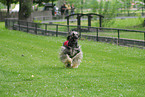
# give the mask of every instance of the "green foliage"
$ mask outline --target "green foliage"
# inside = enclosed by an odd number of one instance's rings
[[[7,7],[5,6],[4,6],[0,1],[0,9],[3,9]]]
[[[52,1],[54,2],[55,1],[59,1],[57,0],[33,0],[33,3],[38,3],[39,4],[44,3],[48,3]]]
[[[131,19],[113,19],[114,23],[110,24],[112,23],[105,24],[105,27],[117,28],[130,29],[139,30],[143,30],[144,32],[145,28],[142,26],[138,26],[141,25],[143,21],[140,21],[144,19],[142,18],[133,18]]]
[[[19,2],[17,1],[19,0],[0,0],[0,4],[1,3],[7,6],[7,11],[9,14],[10,4],[15,3]]]
[[[109,44],[90,41],[85,41],[79,40],[79,44],[81,45],[84,55],[82,62],[78,69],[68,69],[64,68],[58,57],[60,48],[62,44],[66,39],[62,37],[49,37],[33,35],[18,31],[8,30],[4,28],[4,23],[0,23],[0,84],[0,97],[9,97],[13,96],[20,97],[24,96],[27,97],[37,96],[42,97],[52,97],[56,96],[61,97],[80,97],[78,96],[87,97],[96,97],[94,96],[103,97],[113,97],[117,96],[134,97],[143,97],[145,88],[144,84],[145,80],[145,64],[144,66],[145,60],[145,50],[135,48],[123,47],[118,46]]]
[[[5,0],[0,0],[0,4],[1,3],[6,5],[7,1]]]
[[[65,0],[68,2],[66,3],[73,4],[74,4],[75,8],[75,12],[78,13],[80,13],[81,9],[81,8],[85,6],[84,3],[82,5],[82,0],[77,1],[79,0]]]
[[[98,11],[96,9],[100,8],[98,7],[99,5],[98,1],[94,0],[96,1],[92,1],[94,2],[89,6],[92,8],[92,12],[96,13]],[[93,5],[93,3],[94,3],[94,4]]]
[[[138,16],[139,22],[141,22],[141,25],[139,26],[144,26],[144,22],[145,18],[142,18],[141,14],[136,15]]]
[[[18,2],[18,0],[0,0],[0,4],[1,2],[2,4],[7,5],[7,2],[11,3],[9,4],[16,3]]]

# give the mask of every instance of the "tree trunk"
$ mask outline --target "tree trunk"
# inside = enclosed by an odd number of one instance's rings
[[[9,11],[11,2],[10,0],[7,0],[7,17],[9,15]]]
[[[19,16],[19,20],[21,20],[30,21],[31,19],[30,20],[31,16],[30,18],[32,10],[32,8],[33,0],[19,0],[20,4]]]

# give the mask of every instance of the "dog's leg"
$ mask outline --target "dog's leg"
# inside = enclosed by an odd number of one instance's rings
[[[78,56],[78,55],[82,53],[80,52],[76,54],[72,59],[72,60]]]
[[[73,64],[72,68],[78,68],[79,64]]]
[[[67,53],[66,56],[67,58],[65,62],[66,67],[72,67],[72,60]]]
[[[83,56],[83,54],[81,50],[79,53],[75,55],[72,59],[73,60],[72,63],[73,64],[72,68],[78,68],[78,67],[80,64],[81,60]]]

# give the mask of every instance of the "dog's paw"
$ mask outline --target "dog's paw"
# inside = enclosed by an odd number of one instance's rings
[[[72,68],[78,68],[79,64],[73,64]]]
[[[78,68],[78,66],[72,66],[72,68]]]
[[[72,59],[70,57],[67,62],[69,63],[67,64],[72,64]]]
[[[67,64],[66,66],[67,68],[71,68],[71,64]]]

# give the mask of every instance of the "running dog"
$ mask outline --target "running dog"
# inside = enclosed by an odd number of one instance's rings
[[[70,35],[67,37],[67,41],[64,42],[62,47],[61,48],[60,56],[60,60],[64,63],[67,68],[78,68],[78,67],[80,64],[81,60],[83,56],[83,54],[81,50],[79,45],[78,44],[78,40],[79,36],[77,32],[73,31],[72,31]]]

